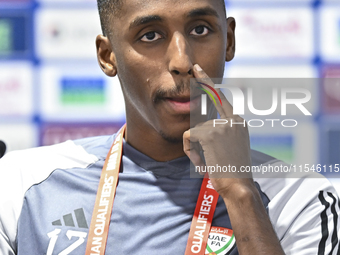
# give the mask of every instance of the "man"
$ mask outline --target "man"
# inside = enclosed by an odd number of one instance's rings
[[[236,23],[233,18],[226,19],[224,2],[220,0],[138,0],[110,1],[98,0],[104,36],[98,36],[96,42],[99,65],[107,76],[119,76],[126,104],[126,131],[113,136],[92,138],[68,142],[54,146],[7,154],[0,164],[0,223],[0,254],[86,254],[98,254],[105,248],[107,254],[233,254],[335,254],[338,250],[338,200],[334,190],[326,179],[252,179],[251,175],[242,176],[237,173],[228,173],[227,178],[211,178],[203,188],[208,188],[199,200],[202,179],[190,178],[189,159],[197,166],[208,165],[231,165],[236,167],[266,164],[282,164],[277,160],[257,152],[250,152],[248,130],[241,125],[212,128],[212,122],[208,120],[190,126],[190,79],[205,80],[201,88],[210,89],[213,84],[208,77],[219,78],[223,76],[224,62],[233,59],[235,48],[234,32]],[[220,96],[222,104],[215,107],[222,118],[242,122],[241,117],[232,115],[232,108],[221,92],[217,90],[216,100]],[[114,178],[108,175],[118,166],[120,173],[111,216],[109,210]],[[219,195],[210,229],[208,217],[213,209],[213,198]],[[105,243],[106,223],[111,223]],[[122,160],[118,157],[122,142]],[[191,103],[195,109],[196,99]],[[210,241],[206,245],[208,232]],[[98,187],[99,179],[104,182]]]

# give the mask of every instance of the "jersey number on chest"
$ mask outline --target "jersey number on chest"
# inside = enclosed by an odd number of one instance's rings
[[[66,235],[70,241],[73,237],[78,238],[74,242],[65,249],[58,254],[59,255],[68,255],[82,244],[83,244],[88,233],[84,232],[68,230],[66,233]],[[55,229],[54,231],[50,232],[47,234],[50,239],[46,255],[52,255],[61,230],[62,229]]]

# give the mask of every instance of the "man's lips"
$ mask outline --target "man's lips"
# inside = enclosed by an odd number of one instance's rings
[[[179,97],[168,97],[164,98],[164,100],[167,105],[171,110],[172,111],[179,114],[189,114],[190,112],[191,111],[197,108],[200,104],[200,96],[197,96],[191,99],[190,97],[186,96],[180,97],[182,96],[177,96]]]
[[[166,100],[175,101],[173,102],[185,103],[190,102],[190,97],[176,97],[172,98],[165,98]]]

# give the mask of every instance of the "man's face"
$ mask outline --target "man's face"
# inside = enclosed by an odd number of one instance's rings
[[[227,38],[227,23],[222,3],[218,0],[124,0],[122,9],[118,18],[113,18],[110,27],[112,34],[109,38],[115,60],[116,69],[121,83],[126,105],[127,120],[135,125],[154,131],[167,140],[181,141],[184,130],[190,129],[190,78],[194,78],[192,69],[194,64],[199,64],[206,73],[212,78],[222,77],[226,58]],[[191,101],[191,108],[199,109],[200,103],[198,95],[196,100]],[[201,94],[199,89],[196,94]]]

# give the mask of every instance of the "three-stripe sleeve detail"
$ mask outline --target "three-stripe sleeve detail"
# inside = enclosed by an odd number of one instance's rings
[[[331,238],[331,243],[332,247],[330,252],[328,253],[331,255],[335,249],[338,243],[338,215],[336,207],[337,203],[337,199],[333,194],[329,192],[325,193],[324,191],[320,191],[318,197],[321,203],[324,207],[324,208],[320,215],[321,219],[321,237],[322,235],[318,248],[318,255],[325,255],[326,249],[326,243],[329,237]],[[325,195],[331,198],[332,200],[331,204],[326,200]],[[329,222],[329,218],[331,212],[333,220]],[[330,227],[330,224],[333,224],[333,230],[328,228]],[[337,253],[338,255],[340,250],[339,249]],[[332,233],[329,232],[332,231]]]
[[[332,249],[330,253],[331,254],[332,254],[338,242],[337,228],[338,222],[338,216],[336,211],[336,207],[337,201],[333,194],[329,192],[326,193],[333,199],[333,202],[331,206],[331,211],[333,215],[334,227],[332,237]]]
[[[323,191],[320,191],[318,196],[320,201],[325,207],[323,211],[321,213],[321,231],[322,237],[320,241],[318,251],[318,255],[324,255],[325,253],[326,242],[328,238],[329,234],[328,229],[328,224],[327,209],[328,209],[330,204],[325,200],[323,193]]]

